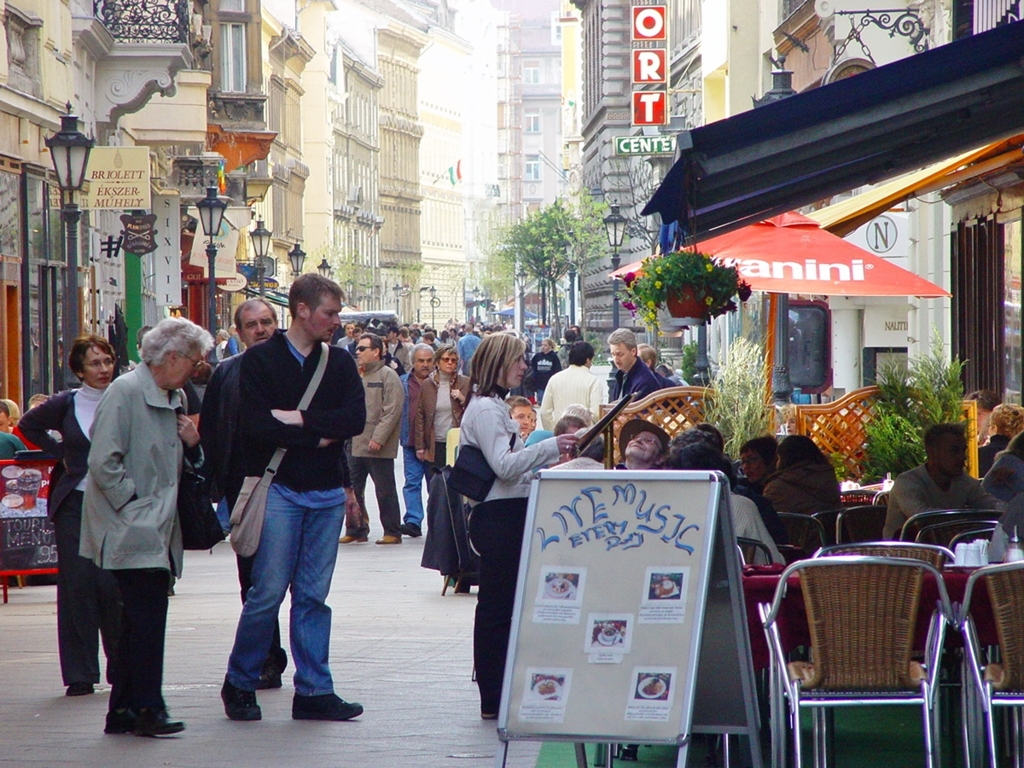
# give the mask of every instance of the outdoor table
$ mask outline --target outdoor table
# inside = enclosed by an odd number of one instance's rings
[[[766,669],[770,662],[768,648],[757,605],[772,602],[784,566],[780,565],[744,566],[742,580],[754,669]],[[790,579],[779,617],[779,626],[784,648],[810,645],[810,639],[799,577],[795,576]],[[996,645],[998,640],[987,589],[974,590],[971,607],[981,646]],[[938,599],[938,588],[931,574],[925,574],[914,643],[915,648],[924,648],[931,613]],[[945,569],[942,574],[950,601],[955,610],[962,602],[967,580],[974,568],[953,567]],[[946,648],[962,646],[962,640],[960,632],[946,628]]]

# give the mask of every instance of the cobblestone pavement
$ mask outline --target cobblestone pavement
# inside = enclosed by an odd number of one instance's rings
[[[234,557],[229,545],[222,542],[212,552],[187,552],[184,573],[171,600],[167,637],[164,689],[171,716],[185,720],[188,729],[178,737],[157,740],[102,734],[110,686],[98,686],[96,696],[64,697],[56,649],[55,586],[12,588],[9,603],[0,608],[0,766],[26,768],[72,765],[80,767],[241,766],[248,768],[303,766],[454,768],[492,766],[499,746],[493,722],[480,721],[475,683],[471,683],[474,595],[441,595],[441,576],[419,567],[423,539],[405,540],[401,546],[374,546],[375,529],[368,544],[342,545],[329,602],[333,609],[331,663],[338,695],[364,704],[365,715],[346,724],[291,721],[291,666],[283,690],[259,692],[263,722],[236,723],[225,718],[219,695],[240,607]],[[533,767],[539,745],[513,743],[508,765]],[[287,633],[287,598],[282,611],[282,633]]]

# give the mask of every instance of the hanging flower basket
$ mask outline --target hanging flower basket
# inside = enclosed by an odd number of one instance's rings
[[[710,318],[704,292],[691,286],[685,286],[666,296],[665,305],[668,317],[661,320],[662,326],[688,327],[701,325],[707,322]]]
[[[708,255],[685,250],[650,257],[643,262],[639,272],[626,274],[623,278],[622,306],[628,309],[648,326],[687,327],[702,325],[712,318],[736,310],[735,296],[745,302],[751,291],[749,285],[741,279],[735,267],[721,265]]]

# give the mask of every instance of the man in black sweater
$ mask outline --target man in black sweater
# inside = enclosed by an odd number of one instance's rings
[[[225,529],[229,528],[228,520],[245,477],[241,445],[242,439],[240,420],[246,410],[241,407],[240,388],[241,354],[223,360],[214,371],[208,383],[203,401],[199,425],[204,457],[204,470],[211,481],[213,498],[219,499],[217,515]],[[244,302],[235,309],[234,324],[247,350],[267,340],[276,332],[278,324],[275,310],[265,299],[253,298]],[[257,689],[281,688],[281,676],[287,665],[287,655],[281,644],[279,622],[275,620],[271,647],[264,663]],[[243,604],[252,585],[251,574],[254,558],[237,556],[237,567]]]
[[[256,699],[262,665],[272,642],[273,625],[285,595],[291,589],[291,649],[296,668],[292,718],[314,720],[348,720],[361,714],[364,708],[336,696],[328,661],[332,610],[325,604],[333,575],[346,502],[343,441],[362,432],[366,418],[362,386],[354,361],[342,348],[325,346],[339,326],[342,292],[335,282],[315,274],[304,274],[295,280],[288,295],[292,325],[242,355],[240,378],[241,401],[246,409],[242,427],[245,475],[261,477],[278,447],[287,450],[270,487],[262,531],[252,570],[252,586],[242,610],[221,696],[229,719],[260,720],[261,712]],[[323,354],[329,355],[324,376],[307,409],[297,408]]]

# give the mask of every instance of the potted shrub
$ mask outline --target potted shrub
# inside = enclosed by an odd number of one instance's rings
[[[686,250],[679,250],[668,254],[652,256],[644,260],[640,272],[628,273],[623,277],[624,289],[621,296],[622,306],[639,316],[649,326],[685,327],[703,324],[712,318],[736,310],[735,296],[745,302],[752,290],[742,279],[736,267],[722,265],[708,255]],[[664,308],[670,317],[659,319],[658,312]]]

